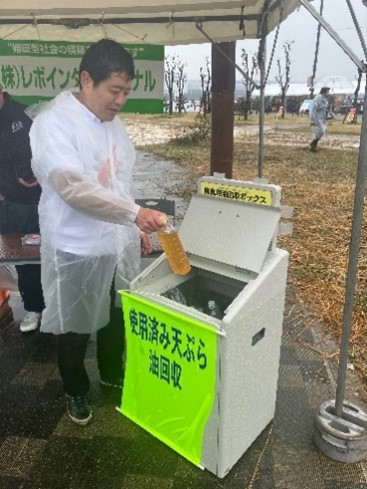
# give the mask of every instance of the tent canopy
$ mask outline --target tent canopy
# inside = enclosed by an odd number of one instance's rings
[[[242,0],[238,1],[188,0],[139,0],[103,0],[62,0],[13,0],[9,2],[1,2],[0,11],[0,40],[49,40],[96,41],[103,37],[108,37],[122,43],[138,44],[142,43],[170,45],[203,43],[209,41],[196,26],[197,22],[208,36],[216,42],[224,42],[247,38],[252,39],[261,37],[263,19],[265,19],[263,33],[268,34],[279,23],[281,10],[283,20],[300,5],[298,0]]]

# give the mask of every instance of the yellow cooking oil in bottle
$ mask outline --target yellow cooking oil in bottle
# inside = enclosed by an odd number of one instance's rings
[[[168,221],[165,227],[158,231],[157,234],[161,246],[167,257],[168,262],[173,272],[179,275],[185,275],[191,271],[191,265],[189,259],[184,249],[178,234],[175,228]]]

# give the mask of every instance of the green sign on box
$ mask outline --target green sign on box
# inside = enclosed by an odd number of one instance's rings
[[[122,297],[126,335],[126,364],[121,409],[122,413],[196,465],[200,465],[205,428],[214,403],[216,383],[217,345],[217,332],[215,328],[131,292],[122,291]]]
[[[1,40],[0,45],[0,86],[11,94],[16,99],[28,105],[49,100],[64,90],[75,89],[79,88],[79,65],[82,57],[91,43],[87,42],[42,41],[12,40]],[[135,77],[132,83],[132,89],[124,109],[127,112],[150,113],[163,113],[164,46],[146,45],[123,45],[133,57],[135,66]]]

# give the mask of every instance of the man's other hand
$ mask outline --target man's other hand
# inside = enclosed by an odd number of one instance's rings
[[[18,182],[23,186],[27,188],[30,188],[38,186],[39,184],[37,179],[34,179],[30,181],[26,181],[22,178],[18,178]]]
[[[148,255],[148,254],[152,253],[153,249],[153,245],[150,236],[143,232],[140,232],[141,249],[141,253],[144,255]]]

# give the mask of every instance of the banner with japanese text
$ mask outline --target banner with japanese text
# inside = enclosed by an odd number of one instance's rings
[[[79,66],[81,58],[91,43],[85,42],[35,41],[11,41],[1,40],[0,45],[0,86],[16,99],[28,105],[51,99],[63,90],[72,89],[77,89],[79,85]],[[146,45],[123,45],[133,56],[135,67],[135,77],[132,83],[132,90],[123,109],[126,112],[151,113],[163,113],[164,46]]]
[[[217,346],[218,334],[215,328],[130,292],[122,292],[122,296],[126,337],[126,364],[121,408],[121,412],[196,465],[200,466],[205,428],[214,404],[216,385]]]

